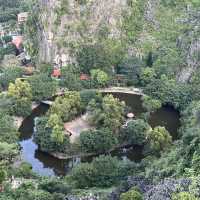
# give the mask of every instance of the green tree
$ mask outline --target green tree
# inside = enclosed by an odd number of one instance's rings
[[[80,90],[81,104],[82,110],[83,110],[85,111],[87,107],[89,102],[93,99],[96,98],[97,95],[99,95],[97,90],[82,90],[81,92]]]
[[[81,89],[79,70],[75,67],[77,66],[70,65],[66,65],[68,66],[63,66],[61,70],[61,75],[60,84],[61,86],[66,88],[70,90],[80,90],[80,87]]]
[[[32,97],[32,93],[31,88],[29,83],[25,81],[24,82],[19,79],[16,79],[15,84],[11,83],[10,84],[8,90],[8,96],[14,99],[14,104],[11,109],[11,112],[14,114],[21,116],[27,116],[31,111],[31,106],[32,102],[31,101]]]
[[[144,86],[151,82],[156,78],[156,74],[154,68],[147,67],[143,69],[140,75],[140,81],[143,86]]]
[[[77,56],[77,60],[82,72],[89,74],[89,72],[93,69],[99,69],[109,74],[112,74],[112,67],[117,65],[121,60],[125,54],[124,47],[121,42],[113,39],[108,39],[92,44],[81,44],[79,49],[76,55]]]
[[[14,124],[13,122],[13,118],[5,113],[0,111],[0,141],[6,142],[10,144],[15,143],[18,139],[18,134],[19,136],[17,129]]]
[[[89,121],[94,125],[98,127],[101,127],[108,128],[113,131],[116,132],[120,127],[123,124],[124,118],[125,103],[124,102],[120,102],[117,98],[115,98],[111,95],[105,95],[102,100],[100,99],[92,99],[88,106]]]
[[[172,142],[172,138],[167,130],[163,127],[157,126],[159,127],[155,127],[152,131],[149,131],[149,133],[147,137],[147,138],[149,141],[151,149],[152,149],[159,152],[160,151],[164,150],[165,148],[169,147]]]
[[[81,108],[81,100],[79,92],[68,92],[63,96],[57,97],[54,102],[50,109],[50,114],[56,114],[65,122],[72,120],[73,118],[79,114],[80,114]]]
[[[10,163],[12,162],[14,158],[18,155],[19,151],[17,144],[13,143],[15,144],[9,144],[5,142],[0,142],[0,160],[3,161],[1,160],[6,160]]]
[[[16,67],[12,68],[14,67],[10,68],[3,69],[3,75],[0,76],[0,84],[3,89],[7,89],[10,83],[14,83],[16,79],[16,78],[20,78],[21,77],[23,73],[23,69],[18,67]]]
[[[73,168],[71,173],[71,177],[76,186],[76,187],[80,188],[91,187],[94,185],[94,181],[95,177],[94,179],[95,170],[92,164],[86,163],[81,163],[81,164]]]
[[[130,121],[127,125],[127,126],[123,128],[122,133],[121,132],[120,137],[124,140],[122,141],[126,141],[131,144],[136,145],[144,145],[147,141],[148,130],[149,132],[151,128],[148,123],[141,119],[137,119],[137,120]]]
[[[126,58],[126,56],[120,63],[117,67],[117,72],[118,74],[122,74],[126,76],[128,80],[127,79],[127,84],[134,85],[140,84],[139,83],[139,79],[141,72],[141,70],[144,65],[144,63],[142,59],[135,57],[130,57]]]
[[[120,200],[143,200],[143,196],[142,195],[137,188],[133,188],[131,189],[127,192],[126,193],[122,193],[120,196]]]
[[[52,128],[52,138],[55,139],[56,143],[57,142],[63,143],[64,139],[64,123],[63,123],[61,118],[56,114],[51,114],[48,121],[48,126]]]
[[[32,95],[31,88],[29,83],[25,81],[21,81],[20,79],[16,79],[15,84],[11,83],[9,85],[8,91],[8,95],[17,99],[28,98],[26,99],[30,100],[32,99]]]
[[[104,87],[108,84],[109,78],[107,74],[108,73],[106,73],[103,71],[99,69],[94,69],[90,71],[92,81],[94,85],[94,86],[98,88],[99,87]]]
[[[117,158],[114,158],[110,156],[103,156],[103,155],[94,159],[91,164],[87,163],[84,163],[79,165],[72,169],[71,175],[71,178],[78,188],[95,187],[108,187],[115,183],[119,178],[119,162]]]
[[[100,129],[102,130],[97,130],[85,131],[80,134],[80,144],[82,149],[86,152],[92,153],[94,152],[98,153],[102,153],[112,149],[113,146],[117,144],[117,141],[116,136],[114,136],[110,130],[106,129]]]
[[[37,120],[36,127],[36,131],[34,135],[34,141],[39,145],[41,150],[45,152],[54,152],[65,153],[69,152],[70,146],[69,136],[65,135],[62,143],[57,141],[58,140],[53,137],[52,136],[52,128],[49,127],[48,122],[48,117],[42,117]],[[57,136],[57,133],[56,134]],[[59,136],[60,138],[60,135]]]
[[[143,108],[144,108],[149,112],[153,112],[159,109],[159,107],[160,109],[162,105],[160,100],[153,99],[149,96],[146,96],[146,95],[142,97],[142,102],[143,100],[142,104]]]
[[[48,98],[53,96],[56,92],[57,88],[57,84],[56,82],[52,80],[52,78],[47,75],[49,74],[37,74],[39,75],[34,75],[30,78],[28,80],[29,83],[31,88],[33,99],[33,100],[38,101],[40,101]]]
[[[96,180],[95,181],[95,186],[104,187],[108,187],[115,183],[120,179],[119,176],[120,176],[119,171],[119,166],[120,162],[119,161],[116,157],[100,155],[102,156],[96,157],[92,163],[92,164],[95,170],[95,172],[94,176]]]

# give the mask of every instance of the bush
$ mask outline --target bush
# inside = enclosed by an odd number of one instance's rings
[[[87,163],[84,163],[79,165],[72,170],[71,175],[72,180],[73,180],[78,188],[93,187],[108,187],[114,184],[120,179],[119,176],[119,165],[120,163],[117,158],[114,158],[110,156],[103,156],[103,155],[94,159],[91,164]]]
[[[47,179],[43,180],[40,184],[39,182],[38,188],[46,191],[50,193],[58,193],[56,194],[61,193],[67,195],[71,190],[71,188],[65,183],[61,180],[59,180],[54,178],[52,179]]]
[[[85,131],[80,134],[80,143],[81,147],[85,152],[94,153],[102,153],[112,149],[113,146],[117,144],[117,141],[116,136],[113,135],[112,132],[107,129],[100,129],[102,130],[97,130]]]
[[[129,84],[131,85],[135,85],[139,84],[139,78],[141,73],[141,69],[144,65],[144,63],[141,59],[134,57],[130,57],[132,58],[127,58],[123,59],[121,63],[118,65],[117,69],[117,73],[125,75],[128,79]]]
[[[82,90],[81,92],[80,90],[81,104],[82,109],[83,109],[85,110],[88,104],[91,100],[95,98],[98,93],[96,90]]]
[[[80,114],[81,110],[81,100],[79,92],[76,92],[70,91],[64,94],[66,95],[58,97],[57,97],[52,105],[50,109],[50,114],[57,114],[63,121],[64,122],[70,121],[71,120],[79,114]]]
[[[23,162],[15,172],[16,174],[16,176],[20,177],[29,178],[34,176],[35,175],[33,171],[32,170],[32,166],[28,163]]]
[[[48,63],[43,63],[39,65],[40,72],[43,74],[46,74],[50,77],[52,73],[54,68],[52,64]]]
[[[75,183],[76,187],[81,188],[91,187],[95,185],[94,180],[95,180],[94,173],[95,175],[95,170],[92,164],[87,163],[83,163],[79,165],[72,169],[71,176],[72,179]]]
[[[101,98],[92,99],[89,104],[87,110],[89,114],[89,120],[91,124],[100,128],[107,128],[113,131],[113,132],[117,132],[123,123],[124,122],[125,102],[122,101],[122,102],[118,99],[113,97],[112,95],[107,95],[102,98],[100,97]]]
[[[52,80],[52,78],[47,75],[49,74],[38,74],[40,75],[35,75],[33,76],[28,80],[30,84],[32,92],[33,98],[33,100],[38,101],[40,101],[48,98],[53,96],[56,92],[57,87],[57,83],[56,82]]]
[[[123,141],[126,141],[131,144],[136,145],[144,145],[146,142],[147,133],[150,129],[150,127],[148,123],[141,119],[136,119],[138,120],[131,121],[128,123],[126,127],[122,129],[120,136]]]
[[[128,191],[128,192],[121,194],[120,199],[121,200],[143,200],[142,194],[139,192],[137,188],[133,188]]]
[[[109,78],[107,74],[108,73],[106,73],[103,71],[99,69],[94,69],[90,71],[91,74],[92,84],[95,88],[99,88],[104,87],[108,84]]]
[[[156,152],[157,152],[161,151],[170,146],[172,142],[172,138],[168,131],[163,127],[157,126],[159,127],[156,127],[151,131],[148,132],[147,138],[149,141],[151,149],[155,151]]]
[[[39,146],[42,151],[47,152],[56,152],[65,153],[69,151],[70,146],[69,141],[69,137],[65,135],[62,143],[58,142],[53,138],[52,137],[52,129],[48,127],[48,118],[46,117],[41,117],[43,118],[39,118],[36,124],[36,131],[34,135],[34,139],[35,141]]]
[[[64,87],[70,90],[80,90],[82,85],[80,83],[79,70],[75,68],[77,67],[72,65],[66,65],[68,66],[63,66],[61,70],[61,76],[60,83],[61,87]]]
[[[15,68],[7,68],[3,70],[3,74],[4,75],[0,76],[0,84],[3,89],[7,89],[10,83],[14,83],[16,79],[17,78],[21,77],[23,74],[23,69],[22,69],[18,67],[13,67]]]
[[[22,100],[18,99],[16,100],[15,100],[13,105],[12,106],[11,108],[10,106],[10,113],[13,115],[19,116],[26,117],[31,114],[32,110],[31,107],[32,103],[31,100],[21,99]]]
[[[173,195],[172,200],[197,200],[199,199],[194,196],[194,195],[187,192],[180,192],[180,193]]]

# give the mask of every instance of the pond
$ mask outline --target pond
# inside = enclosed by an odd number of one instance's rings
[[[49,107],[47,105],[41,104],[37,108],[33,110],[32,114],[24,120],[22,125],[20,128],[21,137],[20,138],[20,142],[22,158],[27,163],[31,164],[33,171],[40,175],[45,176],[64,175],[71,170],[71,168],[81,162],[90,161],[92,158],[85,158],[83,159],[77,158],[69,160],[61,160],[39,150],[37,145],[33,142],[33,135],[35,130],[34,126],[36,118],[43,115],[47,112]],[[149,122],[153,128],[158,125],[165,126],[175,140],[177,138],[178,128],[180,127],[179,112],[174,109],[174,108],[169,106],[165,106],[160,109],[156,112],[151,115]],[[131,108],[131,112],[138,116],[143,112],[141,97],[137,95],[131,94],[117,93],[113,93],[113,95],[121,100],[125,101],[127,105]],[[111,154],[118,157],[121,159],[129,159],[136,162],[140,161],[143,157],[142,148],[138,146],[135,146],[128,149],[125,148],[116,150]]]

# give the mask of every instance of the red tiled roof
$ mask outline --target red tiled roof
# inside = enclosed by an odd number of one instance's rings
[[[61,70],[59,69],[54,69],[52,73],[52,76],[57,78],[61,76]]]

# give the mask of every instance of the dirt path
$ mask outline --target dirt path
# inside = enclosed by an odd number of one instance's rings
[[[92,128],[87,121],[86,116],[87,115],[84,115],[70,122],[65,123],[64,125],[66,134],[70,135],[69,134],[69,133],[71,134],[70,138],[70,142],[73,143],[75,143],[77,138],[79,138],[81,132],[84,131],[88,130]]]

